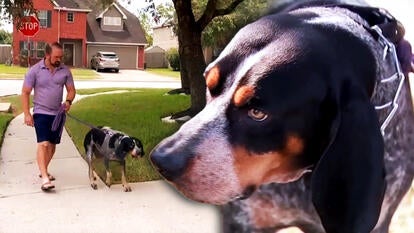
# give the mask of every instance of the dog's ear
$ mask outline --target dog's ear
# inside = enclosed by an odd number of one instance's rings
[[[131,137],[132,140],[133,138],[134,143],[135,141],[136,146],[141,147],[143,146],[141,141],[137,138],[135,137]]]
[[[340,92],[337,98],[337,112],[332,124],[330,142],[318,163],[312,176],[312,199],[316,209],[321,218],[323,225],[327,232],[370,232],[376,224],[379,217],[385,188],[384,145],[376,113],[363,89],[347,84]]]
[[[126,153],[124,149],[125,145],[122,141],[121,141],[119,145],[115,148],[115,153],[116,157],[120,158],[125,157]]]
[[[145,156],[144,148],[142,143],[139,139],[135,137],[131,137],[134,141],[136,146],[139,148],[140,148],[141,152],[142,157],[144,154]]]

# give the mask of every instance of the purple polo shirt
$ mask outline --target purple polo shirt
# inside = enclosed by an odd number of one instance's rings
[[[29,87],[34,89],[33,107],[33,113],[38,113],[51,115],[55,115],[57,114],[62,103],[63,93],[63,88],[65,85],[70,86],[74,86],[73,76],[70,71],[66,66],[62,65],[56,68],[54,73],[51,73],[45,65],[44,59],[43,59],[30,68],[28,72],[26,73],[23,85],[25,87]]]

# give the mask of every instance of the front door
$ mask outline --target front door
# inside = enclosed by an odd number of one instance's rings
[[[65,43],[63,44],[64,56],[64,64],[68,66],[74,66],[74,48],[74,44],[72,43]]]

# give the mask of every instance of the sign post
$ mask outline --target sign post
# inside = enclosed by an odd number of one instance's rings
[[[27,36],[28,60],[28,67],[30,67],[30,48],[31,50],[30,43],[30,37],[33,37],[39,32],[40,28],[40,23],[38,19],[34,16],[24,16],[21,21],[21,25],[19,29],[23,34],[23,35]]]

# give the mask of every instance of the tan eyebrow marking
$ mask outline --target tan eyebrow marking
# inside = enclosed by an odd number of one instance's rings
[[[241,87],[237,89],[233,97],[233,101],[236,106],[238,107],[242,106],[248,102],[254,95],[255,94],[255,90],[254,87],[245,85],[246,86],[241,86]]]
[[[209,70],[206,76],[206,84],[209,90],[213,90],[218,85],[220,78],[220,71],[218,67],[216,66],[215,66]]]
[[[296,135],[292,135],[288,136],[283,153],[294,156],[298,155],[303,152],[304,148],[304,143],[302,138]]]

